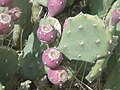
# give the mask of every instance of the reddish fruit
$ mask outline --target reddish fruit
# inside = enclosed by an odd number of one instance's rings
[[[6,7],[7,6],[8,6],[13,3],[14,0],[0,0],[0,6]]]
[[[48,78],[50,82],[56,85],[62,85],[64,82],[65,84],[65,82],[68,78],[67,70],[66,70],[64,66],[60,66],[54,69],[49,69],[48,72]]]
[[[50,48],[46,50],[45,50],[42,56],[42,60],[45,65],[50,68],[55,68],[61,63],[62,59],[62,53],[56,49],[54,48]]]
[[[58,14],[63,11],[66,5],[67,0],[48,0],[48,16],[54,16]]]
[[[120,19],[120,8],[116,8],[118,9],[114,9],[112,13],[111,23],[114,27]]]
[[[55,41],[57,34],[56,30],[55,29],[52,25],[48,24],[44,25],[39,26],[38,30],[37,31],[37,36],[38,38],[41,42],[49,44]]]
[[[12,16],[13,21],[17,21],[20,17],[22,12],[19,7],[17,7],[10,9],[8,12],[8,14]]]
[[[64,21],[63,28],[66,28],[68,24],[70,19],[72,18],[70,17],[68,18]]]
[[[3,13],[1,13],[0,16],[0,35],[6,34],[10,32],[12,28],[13,24],[11,16],[7,14]]]

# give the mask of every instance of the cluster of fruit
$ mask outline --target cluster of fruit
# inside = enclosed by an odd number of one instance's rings
[[[57,85],[61,85],[67,80],[68,76],[67,71],[65,67],[66,66],[60,66],[60,64],[62,61],[63,57],[61,52],[55,48],[48,48],[48,49],[44,51],[42,56],[42,60],[45,66],[47,66],[49,68],[48,73],[48,78],[53,84]],[[50,24],[44,24],[40,25],[37,31],[37,36],[41,43],[42,42],[46,44],[50,44],[53,43],[56,39],[57,38],[57,34],[60,33],[60,32],[55,29],[56,27]],[[64,9],[66,4],[66,0],[48,0],[48,16],[51,17],[52,17],[58,14]]]
[[[8,9],[8,11],[6,12],[0,13],[0,35],[8,34],[13,28],[14,26],[14,22],[16,22],[20,17],[22,12],[21,11],[19,7],[12,7],[12,5],[11,5],[13,1],[14,0],[0,0],[0,6],[3,7],[7,7]]]

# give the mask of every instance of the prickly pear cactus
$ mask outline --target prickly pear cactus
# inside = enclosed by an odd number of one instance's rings
[[[0,68],[0,90],[105,90],[103,89],[119,90],[119,64],[120,52],[119,48],[120,42],[120,0],[0,0]]]
[[[105,84],[104,89],[118,90],[119,90],[120,86],[119,87],[120,81],[119,83],[120,76],[119,78],[120,67],[120,63],[118,59],[118,62],[116,66],[115,66],[110,74],[111,75],[107,78],[107,82]]]
[[[61,52],[62,51],[71,61],[72,59],[85,61],[89,62],[92,62],[98,59],[106,56],[109,55],[111,43],[112,43],[112,36],[109,30],[104,25],[102,21],[96,16],[94,16],[86,14],[81,13],[76,16],[69,19],[69,22],[65,29],[63,30],[63,34],[60,42],[58,48]]]
[[[18,57],[17,53],[13,50],[9,48],[5,47],[0,47],[0,62],[1,60],[0,67],[1,67],[0,70],[0,80],[3,85],[5,85],[13,78],[17,71],[18,67]]]
[[[116,0],[103,0],[99,1],[93,0],[88,0],[89,6],[92,14],[96,15],[96,14],[100,17],[102,18],[106,15],[108,11],[111,7],[111,4]],[[96,8],[96,6],[97,6],[97,7]]]
[[[26,47],[24,49],[23,54],[20,58],[19,63],[19,71],[18,69],[20,76],[21,76],[26,79],[34,80],[35,79],[39,77],[42,77],[45,73],[43,63],[41,63],[41,53],[40,46],[41,46],[39,42],[38,44],[38,41],[36,37],[35,37],[33,33],[29,36],[27,43],[26,42]],[[29,66],[28,64],[29,62]]]

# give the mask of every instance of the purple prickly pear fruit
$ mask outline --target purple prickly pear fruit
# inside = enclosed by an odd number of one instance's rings
[[[11,5],[14,0],[0,0],[0,6],[1,6],[5,7],[10,5],[10,3]]]
[[[48,16],[54,16],[58,14],[63,11],[66,5],[67,0],[48,0]]]
[[[44,25],[39,26],[38,30],[37,31],[37,36],[38,38],[41,42],[49,44],[55,41],[57,34],[56,30],[55,29],[52,25],[48,24]]]
[[[3,13],[1,13],[0,16],[0,35],[3,35],[9,33],[11,31],[13,24],[13,22],[11,16],[7,14]]]
[[[16,8],[11,8],[8,12],[8,14],[12,16],[13,21],[17,21],[20,17],[22,12],[19,7],[14,7]]]
[[[120,8],[116,8],[118,9],[114,9],[112,13],[111,23],[114,27],[120,19]]]
[[[42,60],[45,65],[50,68],[57,68],[55,67],[59,66],[60,62],[61,64],[62,58],[62,53],[56,49],[54,48],[50,48],[46,50],[45,50],[42,56]]]
[[[66,19],[63,25],[63,28],[66,28],[68,24],[70,19],[72,18],[70,17]]]
[[[54,69],[49,69],[48,71],[48,75],[47,73],[49,81],[54,84],[57,85],[62,85],[64,82],[65,84],[65,82],[68,78],[68,74],[66,68],[64,66],[60,66]]]

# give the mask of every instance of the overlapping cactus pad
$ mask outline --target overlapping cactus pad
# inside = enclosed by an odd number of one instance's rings
[[[81,13],[76,16],[71,18],[67,26],[63,31],[63,34],[60,42],[58,48],[61,51],[71,60],[73,59],[76,60],[80,60],[89,62],[93,62],[93,61],[106,56],[109,54],[110,54],[110,47],[112,43],[112,36],[108,29],[106,28],[105,27],[101,19],[100,19],[96,16],[94,16],[86,14]]]
[[[17,65],[18,67],[17,62],[18,58],[17,53],[13,50],[9,48],[4,47],[0,47],[0,54],[1,52],[0,57],[0,80],[3,85],[4,85],[10,80],[12,80],[10,79],[14,77],[12,76],[16,73],[17,69]]]
[[[0,0],[0,90],[99,90],[108,90],[106,89],[115,90],[120,90],[120,75],[119,77],[120,69],[120,0],[58,0]]]

